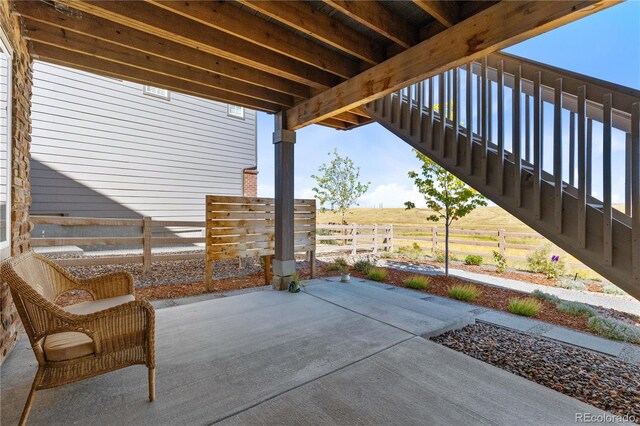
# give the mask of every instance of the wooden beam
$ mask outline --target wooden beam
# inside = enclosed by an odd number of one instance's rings
[[[450,27],[459,22],[459,13],[458,4],[456,1],[440,0],[413,0],[415,4],[446,27]]]
[[[47,62],[78,69],[98,74],[161,88],[226,103],[230,103],[266,112],[277,112],[281,110],[281,106],[271,103],[224,91],[160,74],[113,62],[57,47],[32,41],[30,45],[30,50],[34,58]]]
[[[128,47],[146,53],[219,74],[242,81],[252,83],[276,91],[305,99],[310,97],[310,89],[306,86],[217,56],[164,39],[88,14],[84,14],[80,18],[61,13],[48,4],[43,2],[25,1],[13,2],[13,7],[18,14],[31,20],[50,24],[68,31],[79,33],[122,46]]]
[[[247,66],[313,87],[323,89],[333,86],[341,81],[338,77],[327,72],[248,42],[150,4],[136,1],[93,1],[59,0],[71,8],[116,22],[147,33],[238,62]]]
[[[419,44],[306,101],[301,102],[287,112],[289,127],[294,130],[322,120],[341,112],[347,111],[412,84],[470,61],[476,60],[491,53],[617,4],[619,1],[575,1],[541,2],[535,1],[521,2],[503,1],[473,16]]]
[[[245,10],[235,7],[227,2],[195,1],[169,1],[147,0],[149,2],[195,21],[271,50],[337,75],[346,79],[360,72],[360,61],[346,56],[286,29],[274,23],[263,19]]]
[[[27,39],[59,47],[76,52],[145,70],[156,72],[161,74],[239,94],[289,107],[293,105],[293,97],[258,86],[185,65],[179,63],[99,40],[95,38],[57,28],[40,22],[32,21],[27,18],[23,20]]]
[[[238,0],[244,5],[284,24],[332,46],[371,64],[377,64],[385,59],[383,48],[364,35],[339,22],[333,18],[302,1],[272,1],[250,0]]]
[[[333,119],[340,120],[347,123],[359,125],[361,122],[361,118],[359,115],[355,114],[352,112],[347,111],[342,113],[337,114],[332,117]]]
[[[391,12],[377,1],[356,1],[334,0],[324,0],[324,2],[344,14],[394,42],[404,48],[408,48],[418,42],[418,30],[405,20]]]
[[[344,122],[340,120],[333,118],[328,118],[316,124],[319,124],[339,130],[347,130],[350,126],[348,125]]]

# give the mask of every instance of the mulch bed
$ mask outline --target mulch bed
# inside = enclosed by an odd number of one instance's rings
[[[492,325],[479,323],[432,338],[433,341],[515,374],[619,416],[628,416],[628,420],[640,423],[640,368],[636,365],[629,364],[608,356],[519,333]]]
[[[136,297],[147,300],[153,300],[179,298],[204,294],[208,293],[204,282],[200,282],[154,285],[137,285],[135,291]],[[517,291],[471,283],[483,289],[478,298],[468,303],[496,310],[508,312],[507,307],[510,299],[528,296]],[[587,326],[587,319],[583,317],[577,317],[558,311],[552,303],[542,302],[543,308],[533,318],[550,323],[594,334]],[[263,273],[259,272],[243,276],[214,280],[212,293],[265,286]],[[456,277],[432,276],[430,285],[427,289],[419,291],[444,297],[448,297],[448,290],[451,286],[461,284],[470,284],[470,282]],[[57,303],[64,306],[92,299],[88,293],[80,291],[65,293],[58,298]],[[388,275],[383,283],[402,287],[405,279],[416,274],[410,272],[391,269],[387,269]],[[610,316],[625,320],[630,323],[640,325],[640,318],[632,315],[611,310],[603,310],[612,312]],[[310,274],[308,262],[298,262],[298,273],[301,280],[310,279]],[[338,275],[337,271],[327,271],[328,263],[318,262],[317,271],[317,277]],[[352,270],[352,275],[358,277],[367,279],[364,275]]]
[[[507,307],[510,300],[516,298],[526,297],[526,294],[511,290],[490,286],[486,286],[474,283],[472,284],[482,288],[482,293],[475,299],[468,303],[496,310],[508,312]],[[591,333],[591,330],[586,326],[587,318],[572,316],[557,310],[554,305],[548,302],[542,302],[543,307],[539,313],[533,317],[539,320]],[[427,289],[423,290],[415,290],[444,297],[448,297],[448,291],[451,286],[469,284],[470,282],[456,277],[432,276],[430,279],[431,283]],[[404,287],[403,282],[407,278],[417,274],[411,272],[388,269],[388,277],[383,281],[387,284]],[[366,278],[363,274],[354,273],[358,276]]]
[[[238,277],[213,280],[212,285],[213,289],[211,292],[207,291],[206,285],[203,281],[188,283],[148,285],[137,285],[135,291],[136,297],[145,300],[151,301],[155,300],[180,298],[199,295],[209,293],[215,293],[243,289],[259,287],[265,285],[264,274],[261,272]],[[73,304],[92,300],[88,292],[81,291],[63,293],[55,302],[61,306],[67,306]],[[310,270],[306,262],[300,262],[303,264],[298,269],[298,273],[301,280],[310,279]],[[337,273],[326,270],[326,264],[323,263],[318,265],[317,272],[318,277],[334,275]]]

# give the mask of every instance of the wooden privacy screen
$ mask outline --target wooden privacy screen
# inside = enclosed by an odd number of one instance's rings
[[[265,273],[265,283],[270,284],[271,276],[270,262],[275,249],[275,200],[270,198],[241,197],[209,195],[206,199],[206,242],[205,279],[208,289],[211,285],[213,270],[213,261],[227,259],[255,257],[264,257]],[[316,203],[314,199],[307,200],[294,200],[294,252],[308,252],[311,263],[311,275],[315,277],[316,225]]]

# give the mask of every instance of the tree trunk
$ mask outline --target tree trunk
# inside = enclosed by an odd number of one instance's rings
[[[445,225],[445,276],[449,276],[449,226],[448,219]]]

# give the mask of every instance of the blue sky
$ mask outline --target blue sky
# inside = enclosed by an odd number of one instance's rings
[[[424,204],[407,175],[407,171],[418,168],[418,162],[409,146],[376,123],[373,123],[351,131],[339,131],[316,125],[309,126],[297,132],[297,141],[295,149],[295,188],[296,198],[313,198],[311,190],[315,182],[310,176],[315,173],[322,163],[329,159],[328,153],[336,149],[341,155],[350,157],[360,168],[362,181],[371,181],[369,191],[360,200],[360,207],[402,207],[405,201],[412,200],[419,206]],[[631,0],[506,49],[510,53],[562,68],[634,88],[640,90],[640,0]],[[272,143],[273,117],[264,113],[258,113],[258,195],[263,196],[273,196],[273,147]],[[599,158],[598,144],[594,139],[594,162]],[[598,188],[597,169],[594,173],[594,191],[597,196]],[[614,202],[620,202],[622,195],[614,192]],[[621,144],[614,133],[614,149]],[[618,158],[614,152],[614,165]],[[594,126],[594,136],[599,129]],[[614,188],[616,188],[616,178],[614,174]]]

